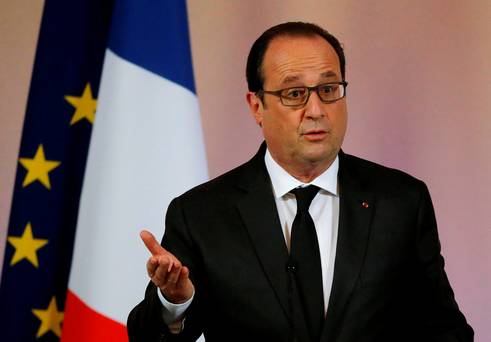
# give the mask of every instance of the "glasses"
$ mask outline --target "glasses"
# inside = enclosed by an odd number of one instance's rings
[[[312,91],[316,92],[320,100],[324,103],[332,103],[337,101],[346,96],[346,88],[348,84],[345,80],[340,82],[332,82],[310,87],[295,87],[283,89],[275,91],[259,90],[256,94],[261,97],[264,94],[270,94],[279,97],[281,102],[284,106],[302,106],[306,104]]]

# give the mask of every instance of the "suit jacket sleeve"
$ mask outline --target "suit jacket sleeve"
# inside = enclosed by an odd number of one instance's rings
[[[201,334],[201,329],[198,310],[200,299],[200,289],[196,285],[197,267],[197,263],[192,241],[187,231],[187,225],[180,205],[179,198],[175,198],[170,204],[166,216],[166,230],[161,245],[176,256],[190,271],[190,277],[196,287],[193,302],[186,312],[184,324],[184,328],[180,334],[172,334],[163,320],[162,313],[163,307],[157,293],[158,289],[152,282],[149,282],[145,294],[144,300],[141,302],[130,312],[127,323],[128,336],[130,341],[195,341]]]
[[[427,187],[422,183],[423,189],[418,212],[417,223],[418,230],[417,235],[417,248],[416,252],[421,273],[421,304],[424,309],[421,313],[427,335],[432,337],[431,341],[452,342],[462,342],[473,341],[473,330],[467,323],[454,298],[454,294],[450,285],[446,274],[444,270],[444,260],[441,254],[441,248],[437,231],[437,226],[433,207]]]

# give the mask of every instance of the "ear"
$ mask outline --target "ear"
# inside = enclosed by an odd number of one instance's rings
[[[249,91],[246,95],[246,99],[249,106],[250,111],[256,122],[259,126],[262,126],[263,116],[264,107],[262,102],[260,98],[254,93]]]

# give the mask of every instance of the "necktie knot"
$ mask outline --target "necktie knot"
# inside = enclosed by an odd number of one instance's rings
[[[291,191],[296,197],[297,203],[297,211],[308,211],[308,210],[313,199],[319,190],[318,186],[312,185],[308,185],[310,186],[296,188]]]

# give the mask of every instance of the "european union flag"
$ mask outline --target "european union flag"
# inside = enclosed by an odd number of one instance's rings
[[[43,15],[24,124],[10,218],[0,294],[0,341],[50,341],[59,339],[64,315],[64,306],[82,183],[85,167],[89,142],[97,105],[97,96],[113,3],[107,0],[46,0]]]

